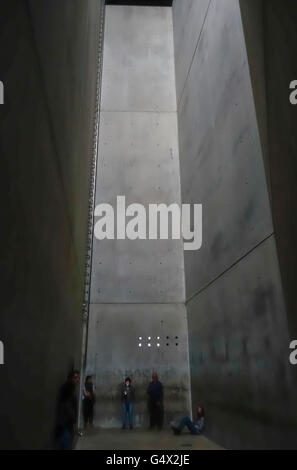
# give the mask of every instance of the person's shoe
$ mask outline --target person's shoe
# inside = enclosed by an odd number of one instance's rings
[[[177,427],[174,426],[171,426],[172,429],[175,435],[177,435],[181,434],[180,428],[179,430]]]
[[[122,427],[122,430],[125,430],[126,428],[124,424]]]
[[[133,428],[132,424],[130,427],[130,430],[134,429]]]

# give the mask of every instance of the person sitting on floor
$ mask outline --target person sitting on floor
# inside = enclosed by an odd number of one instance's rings
[[[205,424],[205,417],[204,408],[201,406],[197,406],[197,412],[196,419],[197,420],[193,421],[188,417],[184,417],[180,422],[178,426],[174,426],[174,425],[171,426],[173,431],[176,435],[180,434],[185,426],[189,429],[190,433],[194,435],[199,435],[203,431]]]

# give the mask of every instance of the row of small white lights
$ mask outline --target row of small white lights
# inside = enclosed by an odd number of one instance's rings
[[[152,337],[148,336],[150,337],[147,337],[148,341],[147,346],[150,347],[153,345],[151,343]],[[139,347],[142,347],[142,340],[144,340],[144,338],[140,337],[139,338]],[[157,347],[160,347],[160,342],[159,344],[160,338],[159,336],[156,338],[158,342],[157,345]]]

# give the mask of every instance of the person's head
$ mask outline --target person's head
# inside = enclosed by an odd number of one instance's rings
[[[152,377],[153,382],[158,382],[158,376],[157,372],[153,372]]]
[[[85,380],[85,385],[92,383],[92,376],[90,375],[88,375]]]
[[[125,383],[126,387],[130,387],[131,385],[132,379],[131,381],[130,377],[128,377],[125,379]]]
[[[73,385],[77,385],[79,383],[80,377],[80,372],[76,370],[74,370],[70,372],[68,376],[68,381],[72,383]]]
[[[199,405],[198,404],[197,410],[197,414],[198,418],[205,417],[205,414],[203,406]]]

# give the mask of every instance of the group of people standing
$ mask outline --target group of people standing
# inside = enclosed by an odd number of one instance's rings
[[[155,371],[152,375],[152,380],[148,386],[147,390],[148,400],[148,407],[150,422],[150,430],[156,427],[161,430],[163,426],[164,409],[163,406],[163,384],[158,380],[158,375]],[[128,423],[130,429],[133,429],[134,423],[134,412],[135,390],[132,384],[132,380],[127,376],[121,390],[122,410],[122,429],[126,428]]]
[[[78,371],[72,371],[69,375],[66,383],[61,387],[58,398],[57,417],[56,436],[59,443],[59,448],[63,450],[68,450],[72,449],[73,442],[77,420],[78,405],[76,388],[80,380],[80,375]],[[161,430],[163,426],[164,411],[163,400],[163,386],[158,377],[158,375],[155,371],[152,375],[152,379],[147,388],[149,419],[149,428],[152,429],[156,428]],[[124,382],[121,388],[122,420],[122,429],[126,429],[127,425],[133,430],[134,424],[134,413],[135,391],[131,378],[127,377]],[[87,376],[84,383],[82,408],[85,428],[89,425],[93,425],[94,410],[95,400],[96,400],[92,376]],[[179,423],[171,426],[174,434],[180,434],[185,426],[193,434],[199,434],[203,431],[205,422],[205,416],[203,406],[198,406],[194,422],[188,417],[183,418]]]

